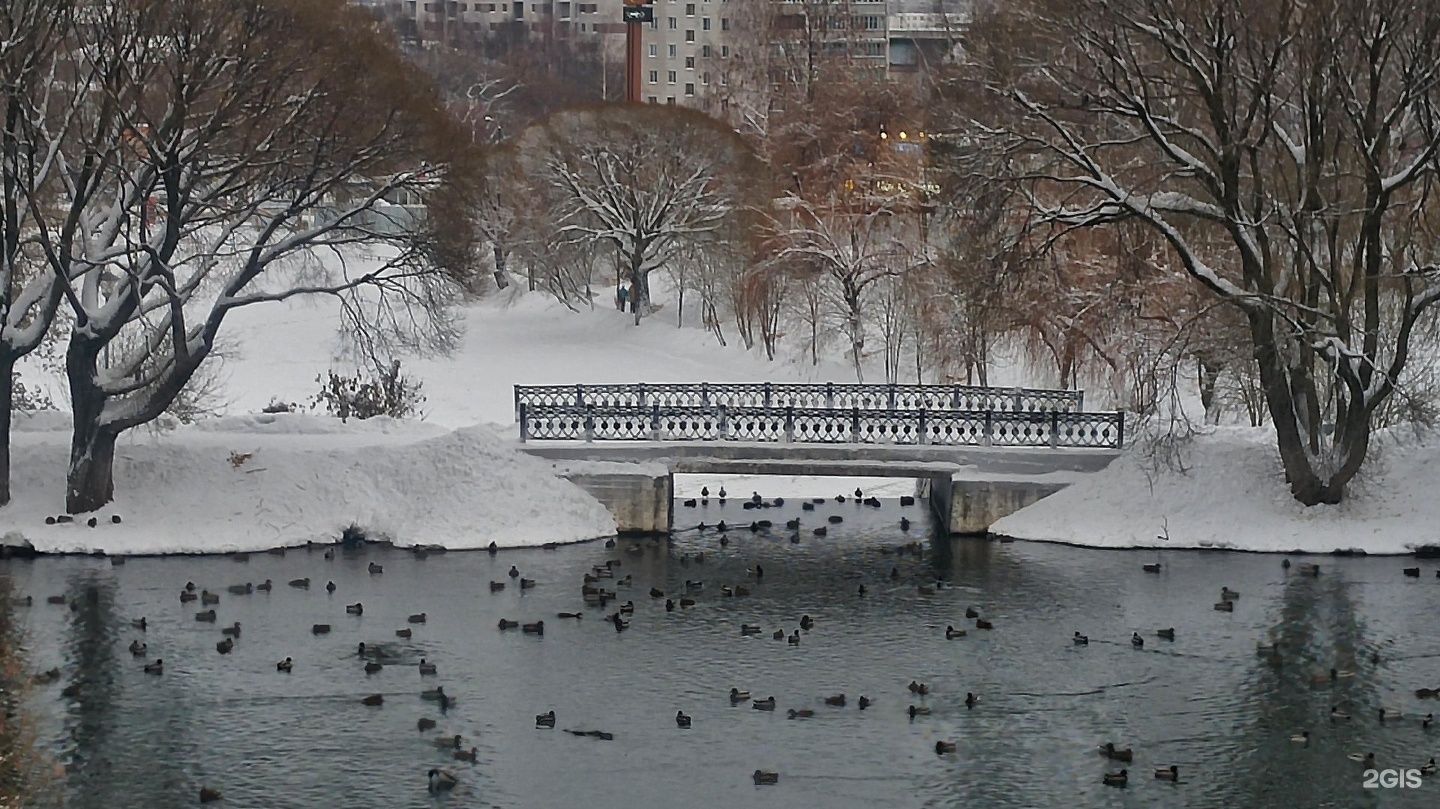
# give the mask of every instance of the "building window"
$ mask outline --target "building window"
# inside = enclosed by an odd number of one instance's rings
[[[658,46],[655,44],[650,44],[648,47],[648,55],[650,58],[654,58],[658,56]]]
[[[685,95],[688,97],[693,97],[695,94],[695,85],[692,83],[686,83],[685,86]]]
[[[571,15],[571,2],[559,2],[559,13],[562,18],[569,18]]]
[[[701,77],[702,79],[701,83],[704,85],[710,85],[710,72],[704,72]]]
[[[721,58],[728,58],[730,55],[730,49],[728,45],[721,45]]]
[[[690,43],[695,42],[695,31],[692,29],[687,29],[685,32],[685,42]]]
[[[702,46],[702,57],[707,59],[711,58],[712,54],[711,46],[707,44]]]
[[[651,95],[649,100],[651,104],[659,104],[661,100]]]
[[[685,59],[685,68],[688,70],[695,70],[695,56],[686,56]]]
[[[658,71],[651,70],[648,77],[650,84],[658,84]]]
[[[728,18],[721,18],[721,30],[727,32],[730,30],[730,22]]]
[[[677,18],[673,17],[669,17],[667,24],[668,29],[673,30],[677,30]]]
[[[581,14],[592,13],[597,13],[598,9],[598,3],[579,3],[579,11]]]
[[[702,18],[702,30],[708,31],[711,30],[711,19],[707,17]]]
[[[677,75],[676,71],[667,71],[667,80],[669,84],[675,84],[677,80]]]
[[[695,3],[688,3],[685,7],[685,11],[686,15],[691,17],[695,16]]]
[[[862,27],[866,30],[882,30],[884,27],[884,21],[882,17],[878,16],[862,16]]]
[[[674,44],[670,44],[668,47],[668,58],[673,59],[677,58],[677,46]]]
[[[667,97],[666,104],[670,106],[674,106],[676,101],[675,97]]]

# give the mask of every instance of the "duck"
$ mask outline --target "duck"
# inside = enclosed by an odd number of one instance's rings
[[[476,763],[478,759],[478,753],[477,748],[473,747],[468,751],[460,750],[454,751],[452,755],[455,760],[472,763]]]
[[[947,640],[962,638],[967,636],[968,632],[965,630],[956,630],[952,625],[947,625],[945,632],[945,636]]]
[[[1231,590],[1227,587],[1222,587],[1221,595],[1221,599],[1227,601],[1232,601],[1238,599],[1241,595],[1236,591]]]
[[[412,630],[408,628],[404,628],[395,631],[395,636],[399,638],[408,639],[413,636]]]
[[[237,620],[232,626],[226,627],[221,629],[223,635],[231,637],[239,637],[241,634],[241,624]]]
[[[809,718],[814,716],[815,712],[810,709],[789,709],[787,712],[787,718],[792,720],[797,719]]]
[[[910,718],[913,719],[917,716],[928,715],[932,712],[929,707],[910,705],[907,712]]]
[[[336,586],[333,581],[327,581],[326,589],[328,593],[332,594],[337,590]]]
[[[237,595],[246,595],[254,593],[254,585],[248,582],[242,585],[233,585],[228,587],[227,589],[229,593]]]
[[[1420,567],[1412,567],[1410,568],[1404,568],[1402,571],[1403,575],[1407,577],[1413,577],[1418,578],[1420,574]]]
[[[1088,645],[1089,640],[1087,636],[1081,634],[1080,632],[1076,631],[1072,637],[1072,642],[1076,645]]]
[[[209,622],[213,623],[216,619],[216,612],[214,609],[195,614],[195,620],[198,622]]]
[[[697,602],[695,599],[687,597],[681,597],[678,603],[681,608],[686,608],[695,606]]]
[[[824,698],[823,703],[830,706],[843,707],[846,705],[846,694],[841,693]]]
[[[512,565],[507,574],[510,578],[519,578],[521,574],[520,573],[517,566]]]
[[[743,691],[733,687],[731,688],[729,694],[730,702],[735,703],[751,699],[751,692],[747,691]]]
[[[442,736],[432,740],[432,744],[437,748],[442,749],[453,749],[457,750],[462,748],[463,738],[459,733],[452,736]]]
[[[152,663],[148,663],[144,665],[143,670],[146,674],[163,674],[163,660],[158,658]]]
[[[135,640],[129,645],[129,650],[132,655],[137,657],[141,657],[145,655],[147,650],[147,644],[140,643],[139,640]]]
[[[763,629],[757,625],[750,625],[742,623],[740,631],[742,636],[760,635]]]
[[[207,590],[201,590],[200,599],[202,606],[215,605],[219,603],[219,595],[211,593]]]
[[[355,604],[346,606],[346,613],[349,614],[358,616],[363,614],[363,604],[359,602]]]
[[[1122,749],[1116,748],[1113,742],[1108,742],[1104,745],[1099,747],[1099,751],[1109,759],[1128,763],[1133,761],[1133,750],[1129,748]]]
[[[528,579],[522,577],[519,581],[521,589],[530,589],[535,587],[537,583],[535,579]]]
[[[282,661],[277,662],[276,667],[278,672],[290,673],[293,668],[293,662],[292,658],[288,657]]]
[[[489,588],[490,592],[497,592],[502,591],[506,588],[506,583],[502,581],[492,581],[489,582]],[[587,583],[599,580],[587,574],[584,578]]]
[[[1157,630],[1156,635],[1158,638],[1169,641],[1175,641],[1175,632],[1174,628],[1163,629]]]
[[[552,710],[542,714],[536,715],[535,722],[537,728],[541,727],[554,728],[556,720],[555,712]]]
[[[1105,773],[1102,778],[1102,783],[1107,786],[1124,787],[1127,785],[1128,777],[1128,770],[1123,769],[1116,773]]]
[[[1335,721],[1345,721],[1351,719],[1351,715],[1341,711],[1337,705],[1333,705],[1329,715],[1332,722]]]
[[[307,577],[290,580],[287,586],[298,589],[308,589],[312,580]]]
[[[498,546],[496,542],[492,541],[487,545],[486,550],[489,555],[493,556],[497,555],[498,551]]]
[[[367,567],[368,573],[372,575],[381,574],[383,573],[383,566],[374,562],[370,562]]]
[[[911,523],[908,518],[902,517],[900,521],[900,527],[902,531],[909,531],[911,527]]]
[[[363,705],[375,707],[376,706],[382,706],[384,699],[382,694],[373,694],[362,699],[361,701]]]
[[[957,751],[957,742],[936,741],[935,746],[935,752],[942,755],[949,753],[953,753]]]
[[[758,579],[763,578],[764,574],[763,566],[758,563],[752,568],[747,569],[747,575],[750,575]]]
[[[143,617],[131,621],[131,627],[143,632],[147,630],[147,619]]]
[[[427,690],[422,692],[421,698],[428,701],[439,701],[441,698],[446,696],[443,690],[443,686],[438,686],[434,689]]]
[[[64,605],[66,602],[66,597],[63,595],[56,595],[54,596],[47,597],[46,602],[47,604],[56,605]]]
[[[652,598],[664,598],[665,594],[663,590],[655,587],[651,587],[649,593]]]
[[[199,596],[192,592],[182,591],[180,595],[180,600],[182,604],[192,602],[198,600]]]
[[[1150,563],[1148,564],[1143,564],[1142,567],[1143,571],[1147,573],[1161,573],[1161,564],[1157,563]]]
[[[1273,643],[1265,643],[1257,642],[1256,647],[1257,655],[1275,655],[1278,651],[1278,645]]]
[[[421,624],[426,623],[427,619],[426,613],[421,613],[419,614],[410,615],[407,619],[410,624]]]
[[[222,800],[223,796],[219,791],[205,786],[201,786],[199,792],[199,802],[203,804]]]
[[[381,647],[374,645],[368,645],[363,642],[359,642],[357,650],[357,656],[363,657],[368,656],[380,659],[390,658],[391,654]]]
[[[978,611],[972,606],[967,608],[964,616],[968,619],[976,619],[980,617]]]
[[[973,708],[978,702],[978,697],[974,694],[970,692],[967,692],[965,702],[966,708]]]
[[[1131,645],[1137,648],[1143,648],[1144,644],[1143,638],[1137,632],[1133,633],[1132,632]]]
[[[1174,766],[1156,768],[1154,772],[1155,778],[1161,780],[1178,781],[1178,768],[1175,764]]]
[[[786,637],[785,633],[783,629],[776,629],[772,635],[772,639],[777,640],[781,640]]]
[[[1379,721],[1383,723],[1392,720],[1398,720],[1403,718],[1402,712],[1398,710],[1381,707],[1378,711],[1379,717]]]
[[[1334,680],[1352,678],[1355,676],[1355,672],[1350,670],[1340,670],[1334,667],[1330,668],[1330,679]]]
[[[523,624],[521,628],[524,634],[544,635],[544,622],[542,620],[532,623]]]
[[[453,789],[458,783],[458,778],[447,771],[436,768],[432,768],[428,773],[428,791],[432,793],[436,793]]]
[[[676,723],[679,728],[690,728],[692,725],[692,718],[684,713],[683,711],[677,711],[675,719]]]
[[[918,683],[917,681],[912,680],[912,682],[907,686],[910,691],[918,695],[924,695],[928,694],[929,690],[927,685]]]
[[[775,772],[769,772],[758,769],[754,771],[752,778],[756,785],[771,785],[778,784],[779,773]]]
[[[316,635],[327,634],[331,631],[331,626],[327,624],[312,624],[312,634]]]
[[[269,592],[273,590],[273,581],[267,578],[263,583],[256,585],[255,590],[263,592]]]
[[[793,634],[789,636],[787,640],[789,645],[799,645],[801,640],[798,628]]]
[[[769,711],[775,710],[776,706],[776,699],[772,696],[764,700],[756,700],[752,701],[752,708],[756,710]]]
[[[498,628],[503,631],[519,627],[520,622],[501,618],[498,623]]]
[[[925,596],[934,595],[936,591],[934,586],[921,585],[917,585],[917,594]]]
[[[1437,765],[1434,757],[1431,757],[1427,763],[1419,768],[1419,771],[1424,775],[1433,775],[1437,773]]]
[[[1365,769],[1369,770],[1376,769],[1376,760],[1374,752],[1370,752],[1363,755],[1356,753],[1347,754],[1348,759],[1355,762],[1362,763]]]
[[[369,661],[364,664],[364,670],[366,674],[370,674],[377,673],[383,670],[383,664],[375,661]]]
[[[422,657],[418,665],[419,674],[424,676],[437,674],[437,668],[435,664],[427,662],[425,658]]]
[[[985,619],[976,619],[975,625],[977,629],[990,630],[994,629],[993,623]]]
[[[1214,611],[1234,612],[1234,602],[1226,600],[1218,602],[1213,605]]]
[[[1290,741],[1296,743],[1308,746],[1310,741],[1310,733],[1308,730],[1291,736]]]
[[[861,695],[857,701],[858,710],[864,710],[870,706],[872,702],[867,696]]]
[[[1422,699],[1440,697],[1440,689],[1424,688],[1423,687],[1415,690],[1415,697]]]

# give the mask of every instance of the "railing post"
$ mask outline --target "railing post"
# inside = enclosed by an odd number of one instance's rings
[[[1075,393],[1075,402],[1076,412],[1084,412],[1084,407],[1083,403],[1084,391],[1078,389]]]
[[[830,382],[825,383],[826,393],[826,409],[832,409],[835,407],[834,390],[834,383]]]
[[[1023,412],[1023,392],[1022,388],[1017,387],[1013,389],[1013,411],[1017,413]]]
[[[927,409],[922,408],[919,412],[919,430],[917,438],[917,445],[928,445],[928,426]]]
[[[519,423],[519,440],[523,443],[527,441],[528,436],[527,413],[526,404],[518,402],[518,391],[517,393],[517,419]]]
[[[795,443],[795,437],[794,412],[794,406],[785,406],[784,436],[784,443]]]
[[[1115,415],[1117,420],[1117,435],[1115,445],[1115,449],[1123,449],[1125,421],[1125,411],[1121,409],[1116,411]]]
[[[515,413],[516,421],[521,421],[521,401],[520,386],[518,385],[513,386]]]
[[[771,383],[763,383],[763,407],[768,411],[772,406],[772,388]]]
[[[636,386],[638,399],[637,400],[638,406],[643,407],[647,406],[649,404],[647,391],[645,383],[637,383]]]
[[[890,411],[894,411],[896,407],[896,392],[894,383],[887,384],[887,392],[888,408]]]
[[[584,423],[585,442],[589,443],[595,440],[594,405],[586,405],[585,408],[586,413]]]
[[[951,409],[957,411],[961,409],[961,399],[962,399],[959,385],[951,385]]]
[[[718,420],[717,436],[718,440],[730,440],[730,436],[728,414],[728,406],[721,403],[718,407]]]
[[[708,408],[710,403],[708,385],[708,383],[700,383],[701,399],[701,408]]]
[[[1049,444],[1052,449],[1058,447],[1059,431],[1059,411],[1052,409],[1049,414],[1050,418],[1050,427]]]
[[[575,387],[575,405],[578,407],[584,407],[588,404],[585,400],[584,390],[584,386],[578,383]]]
[[[861,436],[860,421],[860,411],[858,407],[851,407],[851,435],[852,443],[861,443],[860,436]]]
[[[991,408],[984,411],[984,433],[982,437],[982,446],[990,447],[993,443],[994,433],[994,412]]]
[[[660,435],[661,416],[659,403],[652,404],[651,425],[651,440],[657,442],[661,440]]]

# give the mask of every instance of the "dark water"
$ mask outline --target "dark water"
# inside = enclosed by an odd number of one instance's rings
[[[36,697],[52,719],[56,751],[71,767],[68,805],[80,809],[191,807],[201,783],[222,790],[230,807],[676,807],[1305,807],[1434,806],[1440,799],[1440,775],[1418,789],[1364,790],[1361,766],[1346,755],[1374,751],[1381,767],[1418,767],[1440,748],[1416,717],[1440,706],[1414,698],[1416,686],[1440,686],[1439,584],[1430,563],[1418,581],[1400,576],[1408,560],[1319,558],[1321,577],[1287,576],[1276,556],[1168,552],[1161,576],[1141,572],[1157,554],[962,540],[938,543],[924,559],[885,551],[925,532],[900,533],[899,516],[923,521],[923,509],[828,504],[802,515],[798,501],[761,512],[677,509],[677,522],[806,519],[801,543],[734,530],[723,550],[713,533],[678,532],[672,544],[645,542],[637,553],[596,543],[557,550],[431,555],[376,550],[326,561],[319,550],[278,557],[137,559],[113,569],[105,559],[50,559],[7,566],[19,593],[79,597],[78,610],[38,603],[27,611],[34,663],[66,674]],[[581,622],[556,619],[556,611],[581,611],[580,576],[592,565],[616,557],[635,583],[619,593],[637,604],[632,627],[620,635],[591,608]],[[200,624],[176,596],[186,579],[212,589],[267,578],[277,581],[274,593],[220,597],[219,626],[241,621],[244,633],[231,656],[217,654],[218,625]],[[1109,739],[1136,750],[1128,790],[1102,786],[1101,773],[1119,768],[1094,751]],[[669,613],[646,593],[652,585],[677,594],[686,578],[704,580],[696,607]],[[359,641],[388,643],[403,663],[367,677],[354,652]],[[438,733],[459,733],[478,750],[479,764],[457,762],[431,745]],[[994,621],[996,629],[947,642],[942,628],[962,624],[970,604]],[[146,676],[125,647],[138,636],[167,664],[164,676]],[[458,790],[440,797],[426,794],[425,772],[436,765],[460,774]],[[1278,670],[1256,655],[1255,643],[1273,631],[1292,652]],[[730,705],[732,685],[779,700],[775,714]],[[514,564],[540,585],[532,590],[487,591]],[[816,620],[798,647],[770,639],[772,629],[792,631],[802,613]],[[496,630],[501,617],[547,623],[544,638]],[[438,683],[458,701],[445,716],[418,695]],[[1242,593],[1233,615],[1211,610],[1222,584]],[[1310,677],[1334,665],[1357,675],[1315,688]],[[394,637],[409,613],[429,614],[409,642]],[[846,516],[823,540],[808,533],[829,512]],[[933,573],[954,586],[924,597],[915,584]],[[755,787],[749,774],[758,767],[781,773],[778,786]],[[605,729],[614,741],[572,737],[559,728]],[[1179,765],[1179,785],[1153,780],[1155,766]],[[1374,714],[1381,705],[1401,709],[1405,718],[1381,726]],[[440,665],[440,677],[420,677],[413,664],[422,656]],[[533,715],[554,709],[557,730],[535,729]],[[1332,702],[1354,711],[1355,721],[1331,725]],[[934,693],[921,701],[906,690],[911,679],[929,683]],[[726,583],[753,586],[750,597],[723,598]],[[850,697],[846,708],[826,707],[820,698],[841,691]],[[813,708],[815,718],[789,722],[786,708]],[[309,592],[284,586],[300,575],[316,579]],[[762,637],[740,637],[741,622],[765,626]],[[927,704],[933,715],[908,720],[910,703]],[[955,741],[958,753],[937,757],[936,740]],[[387,697],[381,709],[358,703],[371,692]],[[416,732],[422,715],[439,720],[437,731]],[[1307,728],[1315,739],[1307,749],[1289,739]],[[675,727],[677,709],[693,716],[692,730]],[[315,622],[333,623],[333,635],[311,637]],[[746,567],[763,563],[764,581],[747,580]],[[273,664],[290,655],[294,674],[278,674]],[[1156,627],[1177,631],[1173,644],[1154,638]],[[344,604],[364,602],[363,617],[346,616]],[[1088,648],[1070,644],[1076,629],[1091,636]],[[79,681],[79,697],[62,699],[61,687]],[[129,626],[141,615],[150,621],[144,635]],[[1143,651],[1129,645],[1136,630],[1147,637]],[[864,712],[854,706],[862,693],[876,702]],[[384,564],[383,575],[367,575],[370,560]],[[680,561],[704,549],[704,565]],[[982,700],[967,710],[967,690]]]

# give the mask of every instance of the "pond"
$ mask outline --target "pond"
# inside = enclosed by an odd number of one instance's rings
[[[1415,688],[1440,686],[1439,584],[1431,562],[1418,580],[1400,574],[1413,560],[1313,557],[1284,569],[1278,556],[1189,552],[1122,552],[966,539],[932,542],[924,507],[826,502],[806,512],[797,498],[775,508],[743,511],[738,501],[676,510],[677,525],[731,521],[724,547],[716,531],[679,530],[670,541],[597,542],[548,550],[416,555],[377,547],[327,558],[322,548],[248,557],[135,558],[118,567],[104,559],[58,558],[3,563],[18,593],[35,596],[25,615],[34,668],[60,667],[64,677],[36,694],[59,757],[69,765],[69,806],[78,809],[161,809],[193,806],[201,784],[218,789],[234,807],[560,807],[663,809],[676,806],[861,807],[1396,807],[1437,805],[1440,775],[1416,789],[1366,789],[1352,754],[1375,753],[1379,768],[1419,768],[1440,746],[1418,718],[1440,705],[1414,697]],[[636,605],[628,630],[619,632],[579,596],[582,575],[615,558],[614,578],[600,583]],[[1096,751],[1107,740],[1135,750],[1127,789],[1104,786],[1101,775],[1122,768]],[[202,606],[177,599],[186,581],[220,593],[216,625],[194,620]],[[428,795],[425,773],[437,766],[459,775],[454,792]],[[732,686],[778,701],[773,713],[730,702]],[[382,645],[384,669],[368,675],[356,650],[359,642]],[[457,733],[478,762],[460,762],[433,742]],[[652,586],[677,599],[690,579],[696,605],[668,612]],[[501,619],[545,623],[543,637],[497,629]],[[243,632],[229,655],[219,655],[220,627],[239,621]],[[1256,642],[1274,636],[1285,652],[1278,667],[1256,652]],[[445,713],[419,695],[439,684],[455,701]],[[226,586],[273,579],[270,592],[231,596]],[[1233,612],[1214,611],[1222,585],[1239,592]],[[794,633],[803,614],[815,621],[793,646],[771,632]],[[755,769],[779,772],[778,785],[754,786]],[[1156,781],[1154,768],[1178,766],[1180,783]],[[506,575],[512,564],[537,586],[523,590]],[[970,606],[995,625],[987,632],[965,617]],[[535,715],[554,710],[555,729],[536,728]],[[146,675],[141,662],[164,658],[164,674]],[[611,740],[572,736],[565,729],[606,731]],[[734,530],[761,518],[775,523],[770,531]],[[74,609],[43,603],[59,593],[77,602]],[[149,646],[143,660],[126,649],[137,637]],[[923,542],[924,555],[895,551],[912,540]],[[1381,706],[1402,711],[1402,718],[1380,723]],[[1301,563],[1319,562],[1319,577],[1299,575]],[[439,667],[436,677],[418,673],[421,657]],[[946,640],[946,625],[968,629],[967,637]],[[930,685],[928,697],[909,693],[911,680]],[[748,587],[749,596],[724,596],[722,586]],[[845,707],[826,706],[824,696],[846,694]],[[937,756],[936,741],[955,742],[955,752]],[[938,578],[947,585],[924,595],[919,586]],[[676,711],[692,716],[692,728],[677,728]],[[812,718],[787,719],[788,709],[815,711]],[[759,624],[762,634],[742,637],[741,624]],[[380,708],[360,704],[372,693],[385,696]],[[1331,722],[1332,704],[1355,718]],[[783,524],[801,518],[797,543]],[[316,622],[333,625],[329,635],[311,635]],[[275,671],[286,656],[295,662],[290,674]],[[308,591],[286,585],[310,576]],[[1173,626],[1174,642],[1155,636]],[[422,716],[439,724],[421,733]]]

